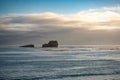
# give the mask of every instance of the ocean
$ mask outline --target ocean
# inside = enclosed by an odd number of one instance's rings
[[[57,48],[43,48],[39,47],[33,48],[11,47],[0,47],[0,80],[120,80],[120,46],[118,45],[110,45],[106,46],[102,45],[62,45]]]

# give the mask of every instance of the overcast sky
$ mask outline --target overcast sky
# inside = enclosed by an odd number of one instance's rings
[[[79,44],[86,45],[120,45],[120,0],[0,0],[0,45],[16,45],[31,44],[40,45],[51,40],[58,40],[59,44],[63,45],[77,45],[75,44],[81,45]]]

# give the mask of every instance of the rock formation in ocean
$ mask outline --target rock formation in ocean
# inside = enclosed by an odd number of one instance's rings
[[[28,45],[19,46],[22,47],[30,47],[31,48],[36,47],[32,44],[28,44]]]
[[[49,41],[49,42],[42,45],[42,47],[58,47],[58,42],[56,41]]]

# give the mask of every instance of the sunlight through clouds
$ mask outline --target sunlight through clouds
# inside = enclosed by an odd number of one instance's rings
[[[105,7],[99,9],[101,10],[99,12],[98,9],[91,9],[84,11],[78,12],[80,13],[66,15],[64,14],[59,14],[50,12],[42,13],[25,14],[19,14],[12,16],[14,15],[2,16],[1,17],[3,18],[0,18],[0,29],[9,30],[16,30],[20,31],[25,30],[23,31],[39,30],[44,28],[44,30],[47,29],[46,27],[62,29],[63,28],[84,28],[88,30],[105,30],[120,29],[120,13],[118,12],[117,12],[120,7],[116,6],[118,7],[113,7],[109,8]],[[57,27],[60,26],[59,28]]]
[[[79,13],[66,14],[62,14],[51,12],[38,13],[20,14],[15,14],[1,15],[0,18],[0,37],[3,39],[0,41],[5,43],[3,44],[7,43],[6,44],[12,41],[17,43],[24,43],[22,42],[29,43],[34,43],[38,44],[39,40],[47,40],[51,39],[62,40],[61,42],[68,44],[77,44],[75,43],[84,44],[119,44],[119,40],[120,40],[119,36],[120,32],[120,13],[118,9],[119,9],[119,7],[115,8],[111,7],[103,7],[99,9],[90,9],[78,12]],[[16,38],[15,40],[13,39]]]

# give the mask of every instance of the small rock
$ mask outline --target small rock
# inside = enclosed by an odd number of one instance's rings
[[[30,44],[21,46],[19,47],[28,47],[33,48],[35,46],[33,44]]]

